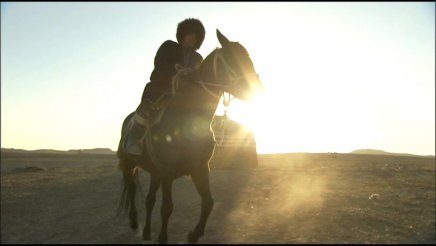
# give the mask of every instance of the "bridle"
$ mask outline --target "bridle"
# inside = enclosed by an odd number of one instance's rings
[[[222,63],[225,71],[230,79],[229,83],[215,83],[207,82],[200,80],[194,82],[200,84],[203,89],[212,96],[219,100],[223,96],[223,104],[225,108],[225,115],[228,110],[231,100],[236,98],[230,93],[233,89],[238,86],[238,82],[243,79],[246,79],[250,76],[254,76],[258,77],[258,73],[246,73],[241,75],[237,75],[233,68],[227,62],[222,54],[221,50],[217,49],[214,54],[213,61],[213,73],[216,81],[217,79],[217,70],[218,62]],[[178,87],[179,82],[182,75],[188,73],[193,70],[190,68],[184,67],[179,64],[175,64],[175,68],[177,71],[176,75],[173,76],[172,81],[172,94],[174,95]],[[217,88],[221,90],[221,93],[217,93],[212,90],[211,87]],[[225,97],[226,91],[231,91],[227,93],[229,97]]]
[[[229,103],[233,98],[229,92],[229,98],[227,103],[225,97],[225,91],[231,91],[237,86],[239,81],[243,79],[247,79],[250,76],[254,76],[258,77],[258,73],[246,73],[241,75],[237,75],[233,68],[231,67],[222,55],[222,51],[217,49],[214,54],[213,61],[214,78],[217,79],[217,65],[219,61],[223,64],[224,69],[230,79],[229,83],[212,83],[201,81],[196,81],[201,85],[204,90],[216,98],[220,98],[222,94],[218,94],[214,92],[208,87],[212,87],[219,88],[222,92],[224,106],[227,108]]]
[[[230,86],[233,87],[239,80],[243,79],[247,79],[247,77],[252,76],[254,76],[253,75],[258,77],[258,73],[246,73],[242,75],[238,76],[236,73],[224,58],[221,50],[218,50],[215,52],[213,65],[214,69],[214,75],[216,79],[217,77],[217,65],[218,61],[221,61],[224,66],[224,68],[230,78]]]

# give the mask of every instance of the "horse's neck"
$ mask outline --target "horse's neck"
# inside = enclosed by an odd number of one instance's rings
[[[219,98],[215,97],[204,90],[199,83],[190,83],[185,86],[178,91],[170,102],[166,110],[164,117],[160,123],[169,124],[167,125],[180,124],[176,122],[183,122],[192,120],[192,118],[199,119],[203,122],[209,121],[211,122],[213,118],[219,102]],[[215,92],[219,94],[219,91]]]
[[[209,83],[217,83],[216,75],[214,69],[214,61],[215,55],[218,51],[219,49],[217,48],[208,55],[201,64],[198,70],[199,70],[199,76],[201,81]]]
[[[182,120],[193,116],[198,117],[211,122],[217,109],[220,98],[222,92],[217,86],[209,86],[206,84],[216,84],[217,82],[215,78],[214,66],[213,61],[216,50],[213,50],[206,58],[201,65],[198,71],[200,81],[195,81],[189,82],[187,86],[177,93],[170,104],[168,106],[167,111],[172,118],[168,118],[168,124],[175,119]],[[201,82],[207,83],[202,85]]]
[[[219,49],[217,48],[208,55],[202,63],[199,68],[199,76],[200,82],[194,86],[197,93],[198,98],[196,99],[196,103],[203,105],[205,110],[203,112],[212,120],[219,102],[222,92],[218,87],[214,86],[208,86],[208,84],[218,84],[216,77],[216,71],[214,71],[214,58],[216,53]],[[201,85],[201,82],[206,84]]]
[[[196,99],[195,104],[198,104],[202,106],[201,110],[203,115],[212,121],[213,118],[219,102],[221,94],[220,90],[216,88],[209,88],[208,91],[202,86],[201,85],[197,85],[197,89],[199,92]]]

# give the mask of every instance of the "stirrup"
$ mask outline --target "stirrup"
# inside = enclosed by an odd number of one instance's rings
[[[146,134],[148,126],[146,125],[141,124],[134,119],[131,120],[133,120],[132,125],[126,137],[125,147],[125,151],[128,153],[136,155],[142,155],[143,151],[143,144],[144,138]]]
[[[137,156],[141,156],[142,154],[142,150],[139,144],[132,144],[132,145],[125,149],[125,151],[129,154],[135,155]]]
[[[133,119],[133,120],[142,125],[148,127],[149,125],[149,119],[147,119],[141,116],[137,113],[135,113]]]

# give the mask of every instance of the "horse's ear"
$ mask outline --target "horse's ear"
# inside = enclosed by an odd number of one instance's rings
[[[220,43],[223,47],[227,45],[227,44],[231,42],[217,29],[217,37]]]

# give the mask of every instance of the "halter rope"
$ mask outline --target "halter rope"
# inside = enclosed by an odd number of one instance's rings
[[[219,99],[223,96],[223,104],[225,108],[224,115],[226,121],[228,119],[227,114],[231,100],[235,98],[228,92],[228,99],[226,99],[225,94],[225,89],[232,90],[235,86],[236,82],[242,79],[246,79],[248,76],[253,75],[258,76],[258,73],[249,73],[238,76],[232,68],[226,61],[219,50],[216,50],[213,60],[214,77],[217,78],[217,63],[219,59],[222,62],[225,70],[230,78],[230,84],[213,83],[205,82],[200,80],[195,82],[201,85],[204,90],[212,96]],[[178,88],[180,81],[181,76],[189,73],[193,71],[193,69],[188,67],[184,67],[179,64],[175,64],[175,68],[177,72],[172,78],[172,91],[173,97]],[[209,87],[218,87],[223,91],[222,94],[213,92]],[[224,137],[222,137],[221,140],[217,145],[222,145]],[[224,127],[225,121],[222,127],[222,136],[224,135]]]

